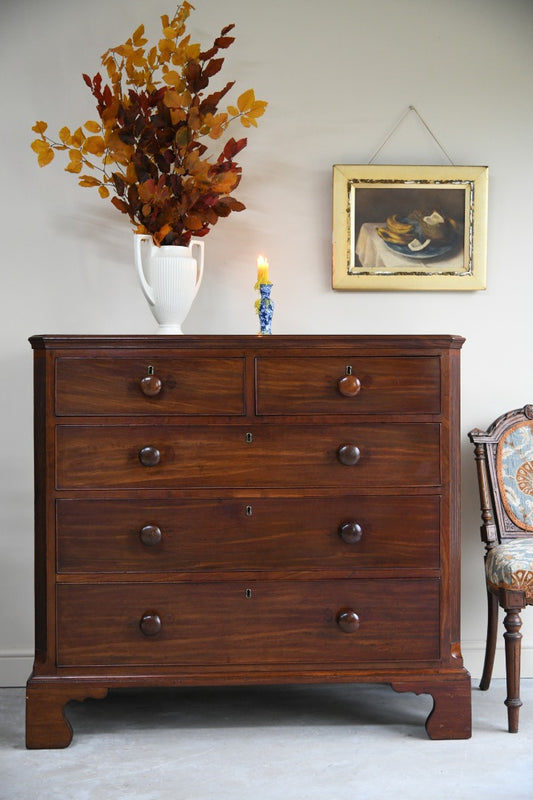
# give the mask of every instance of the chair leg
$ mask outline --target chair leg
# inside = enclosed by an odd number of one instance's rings
[[[505,701],[508,711],[508,729],[510,733],[518,733],[519,711],[522,704],[520,697],[520,677],[521,635],[520,630],[522,623],[520,615],[521,607],[505,608],[506,614],[504,621],[505,631],[504,635],[505,643],[507,697]]]
[[[483,671],[479,687],[482,690],[488,690],[491,680],[495,656],[496,644],[497,639],[498,615],[499,604],[497,596],[487,589],[488,613],[485,657]]]

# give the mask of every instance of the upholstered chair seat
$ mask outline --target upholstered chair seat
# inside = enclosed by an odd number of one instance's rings
[[[488,552],[485,564],[487,584],[493,592],[497,593],[503,589],[517,589],[525,592],[525,597],[528,604],[533,604],[533,540],[528,539],[508,542],[494,547]]]

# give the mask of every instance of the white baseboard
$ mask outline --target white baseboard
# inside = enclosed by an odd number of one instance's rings
[[[31,673],[33,664],[33,656],[24,654],[2,654],[0,658],[0,687],[23,687]],[[465,666],[471,674],[474,681],[479,679],[482,672],[484,656],[484,642],[476,641],[462,641],[462,652]],[[521,664],[521,673],[523,678],[533,678],[533,647],[522,647]],[[505,669],[504,652],[502,647],[497,647],[493,678],[505,678]]]
[[[33,654],[0,654],[0,687],[24,687],[31,673],[33,666]]]
[[[464,664],[472,676],[474,680],[479,679],[482,673],[485,653],[485,645],[484,641],[473,641],[463,640],[461,646]],[[521,676],[525,678],[529,678],[533,677],[533,647],[529,646],[522,646],[521,653]],[[505,656],[503,646],[497,646],[494,665],[493,675],[494,679],[505,678]]]

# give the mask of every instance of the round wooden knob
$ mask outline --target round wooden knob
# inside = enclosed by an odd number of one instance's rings
[[[151,467],[159,464],[160,460],[160,451],[155,447],[151,446],[147,446],[142,448],[139,452],[139,459],[142,464],[147,467]]]
[[[344,376],[338,380],[338,389],[341,394],[346,397],[353,397],[357,395],[361,388],[361,382],[355,375],[351,374]]]
[[[353,633],[357,631],[359,627],[359,617],[353,609],[341,609],[338,613],[336,619],[338,625],[341,630],[346,633]]]
[[[156,376],[151,374],[144,377],[140,382],[140,387],[143,394],[149,397],[157,396],[160,392],[162,388],[162,381]]]
[[[161,618],[159,616],[156,612],[146,612],[141,618],[139,625],[142,632],[145,636],[154,636],[161,632],[162,626]]]
[[[148,546],[153,546],[157,545],[161,542],[162,538],[162,534],[161,530],[158,526],[152,525],[146,525],[141,529],[140,534],[140,539],[143,545]]]
[[[362,537],[362,529],[360,525],[354,521],[348,521],[339,526],[338,532],[343,541],[349,544],[354,544],[359,542]]]
[[[345,444],[340,446],[337,452],[338,458],[341,463],[347,466],[352,466],[357,464],[360,458],[360,450],[356,445],[352,444]]]

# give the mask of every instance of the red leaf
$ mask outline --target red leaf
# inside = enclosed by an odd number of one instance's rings
[[[215,39],[214,43],[218,49],[223,49],[228,48],[236,39],[233,37],[222,36]],[[233,26],[230,26],[230,30]]]
[[[111,202],[117,209],[123,213],[129,214],[129,209],[127,204],[123,201],[116,197],[111,198]]]
[[[226,144],[223,151],[223,156],[227,159],[231,160],[246,146],[247,142],[246,138],[241,139],[237,141],[232,137]]]
[[[222,67],[224,61],[223,57],[218,59],[212,59],[208,62],[204,68],[203,73],[205,77],[209,78],[218,73]]]

